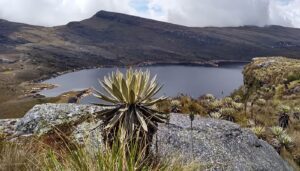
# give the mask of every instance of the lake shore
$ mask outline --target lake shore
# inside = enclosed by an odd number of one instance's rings
[[[166,65],[158,65],[138,66],[139,69],[146,70],[146,69],[150,71],[152,75],[157,75],[159,83],[164,85],[162,91],[164,96],[175,97],[179,96],[181,94],[185,94],[194,98],[197,98],[204,94],[210,93],[215,95],[216,97],[221,98],[230,94],[233,90],[238,88],[243,83],[242,70],[244,63],[226,63],[218,67],[187,65],[176,65],[172,64]],[[47,90],[40,92],[47,97],[53,97],[65,92],[73,90],[80,90],[84,88],[94,87],[102,91],[96,79],[101,79],[108,74],[116,70],[116,68],[100,68],[95,69],[87,69],[65,74],[45,81],[44,83],[57,84],[62,85],[52,90]],[[87,97],[80,101],[84,104],[95,102],[95,99],[91,97]],[[120,72],[125,72],[126,68],[119,68]],[[190,77],[192,73],[194,76]]]
[[[235,64],[246,64],[250,63],[250,61],[242,60],[212,60],[212,61],[205,62],[207,63],[197,61],[193,62],[147,62],[139,63],[132,65],[104,65],[85,67],[80,67],[64,71],[52,73],[37,79],[32,80],[32,82],[37,83],[53,78],[69,73],[75,72],[83,70],[93,69],[110,68],[127,68],[132,66],[135,67],[157,66],[179,65],[180,66],[195,66],[214,67],[221,67],[226,65]]]
[[[23,115],[26,110],[41,102],[45,103],[50,102],[52,103],[56,101],[52,99],[58,99],[59,97],[48,98],[43,96],[39,94],[41,90],[53,88],[60,85],[44,84],[42,83],[43,81],[69,73],[87,69],[106,68],[110,68],[119,67],[121,68],[128,67],[128,65],[96,65],[98,66],[82,67],[75,67],[71,69],[63,70],[65,69],[57,69],[53,68],[49,70],[41,75],[35,75],[25,81],[19,80],[19,77],[14,77],[7,82],[2,83],[4,86],[1,87],[1,91],[6,93],[6,96],[2,97],[2,99],[10,98],[7,101],[3,100],[0,104],[1,109],[0,116],[2,118],[19,117]],[[132,65],[137,67],[148,66],[159,66],[174,65],[197,66],[214,67],[218,67],[229,64],[243,63],[247,63],[249,61],[217,60],[219,61],[199,62],[164,62],[147,62],[139,63]],[[21,70],[17,68],[15,70],[13,65],[17,65],[19,62],[15,64],[6,64],[12,66],[11,75],[15,73],[23,73],[27,75],[32,73],[35,69],[39,67],[30,64],[28,70]],[[20,110],[15,110],[15,106],[19,106]],[[8,77],[5,74],[4,77]],[[8,88],[11,91],[7,91]],[[69,93],[68,91],[64,93]]]

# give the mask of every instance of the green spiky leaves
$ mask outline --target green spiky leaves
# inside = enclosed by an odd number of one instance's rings
[[[104,89],[105,93],[100,92],[95,90],[94,96],[111,104],[112,108],[101,111],[97,113],[98,117],[102,119],[105,125],[105,129],[110,133],[118,131],[121,137],[128,137],[137,136],[136,133],[141,132],[147,134],[151,129],[151,132],[156,131],[156,127],[157,123],[162,123],[166,122],[167,116],[151,108],[155,104],[166,99],[165,97],[155,98],[154,97],[160,90],[163,87],[158,85],[156,80],[156,76],[150,79],[150,71],[145,71],[129,69],[125,74],[121,73],[120,71],[114,72],[110,75],[103,78],[105,79],[99,82]]]
[[[94,95],[99,98],[108,102],[115,104],[121,103],[126,104],[133,104],[142,103],[146,104],[150,106],[160,101],[166,99],[163,97],[158,99],[152,100],[154,95],[156,95],[162,87],[157,84],[155,75],[150,82],[150,72],[148,71],[145,72],[136,70],[129,69],[126,73],[126,76],[118,70],[115,74],[114,71],[110,76],[104,77],[104,81],[99,81],[102,86],[108,95],[105,95],[97,90]]]

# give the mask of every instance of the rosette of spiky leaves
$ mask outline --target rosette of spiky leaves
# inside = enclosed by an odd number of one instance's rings
[[[110,104],[111,108],[106,109],[97,113],[98,118],[103,120],[105,127],[104,129],[111,138],[116,138],[117,134],[121,140],[136,138],[142,135],[150,138],[157,129],[157,123],[165,123],[167,119],[167,115],[159,112],[151,107],[155,104],[166,99],[166,97],[154,98],[155,95],[161,90],[162,86],[158,85],[155,75],[150,81],[150,72],[138,70],[128,69],[125,75],[119,71],[115,72],[105,77],[103,81],[99,81],[106,93],[105,94],[96,90],[95,91],[94,96],[107,102]]]
[[[282,136],[280,135],[285,134],[285,131],[282,127],[278,126],[274,126],[270,128],[272,129],[271,130],[273,134],[277,137]]]
[[[279,136],[278,139],[280,143],[284,146],[287,146],[291,144],[292,143],[292,139],[289,135],[285,134],[283,134]]]
[[[265,127],[259,126],[254,126],[256,127],[252,127],[251,129],[254,134],[259,138],[262,138],[264,133],[265,133]]]

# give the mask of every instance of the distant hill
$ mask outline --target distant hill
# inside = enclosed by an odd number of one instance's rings
[[[209,63],[216,60],[248,61],[252,58],[258,56],[286,56],[296,58],[300,58],[300,29],[277,26],[255,27],[256,26],[233,27],[207,27],[201,28],[181,26],[142,18],[113,12],[100,11],[91,18],[78,22],[72,22],[64,26],[52,27],[41,27],[9,22],[4,20],[0,20],[0,53],[5,55],[25,58],[37,64],[46,66],[52,68],[68,69],[72,68],[105,65],[125,65],[149,63]]]
[[[238,27],[212,27],[198,28],[181,26],[123,14],[101,11],[90,18],[79,22],[72,22],[64,26],[52,27],[43,27],[11,22],[0,19],[0,118],[16,116],[23,114],[35,104],[60,101],[60,97],[50,98],[43,98],[33,94],[45,85],[32,85],[29,81],[45,79],[70,70],[91,67],[109,65],[125,65],[171,63],[190,64],[211,64],[223,61],[248,61],[255,56],[285,56],[295,58],[300,58],[300,29],[276,26],[256,27],[252,26]]]

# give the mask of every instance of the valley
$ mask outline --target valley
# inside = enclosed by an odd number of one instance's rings
[[[123,14],[104,11],[100,11],[89,19],[77,22],[72,22],[66,25],[53,27],[43,27],[11,22],[0,19],[0,117],[12,117],[17,116],[29,109],[38,101],[45,102],[52,102],[52,100],[41,97],[24,97],[29,90],[33,88],[31,84],[66,72],[95,67],[126,66],[165,64],[186,64],[215,66],[225,62],[248,62],[255,56],[286,56],[297,59],[300,55],[300,29],[275,26],[258,27],[254,26],[232,27],[206,27],[202,28],[188,27],[161,22]],[[16,105],[21,109],[16,111],[11,108]]]

